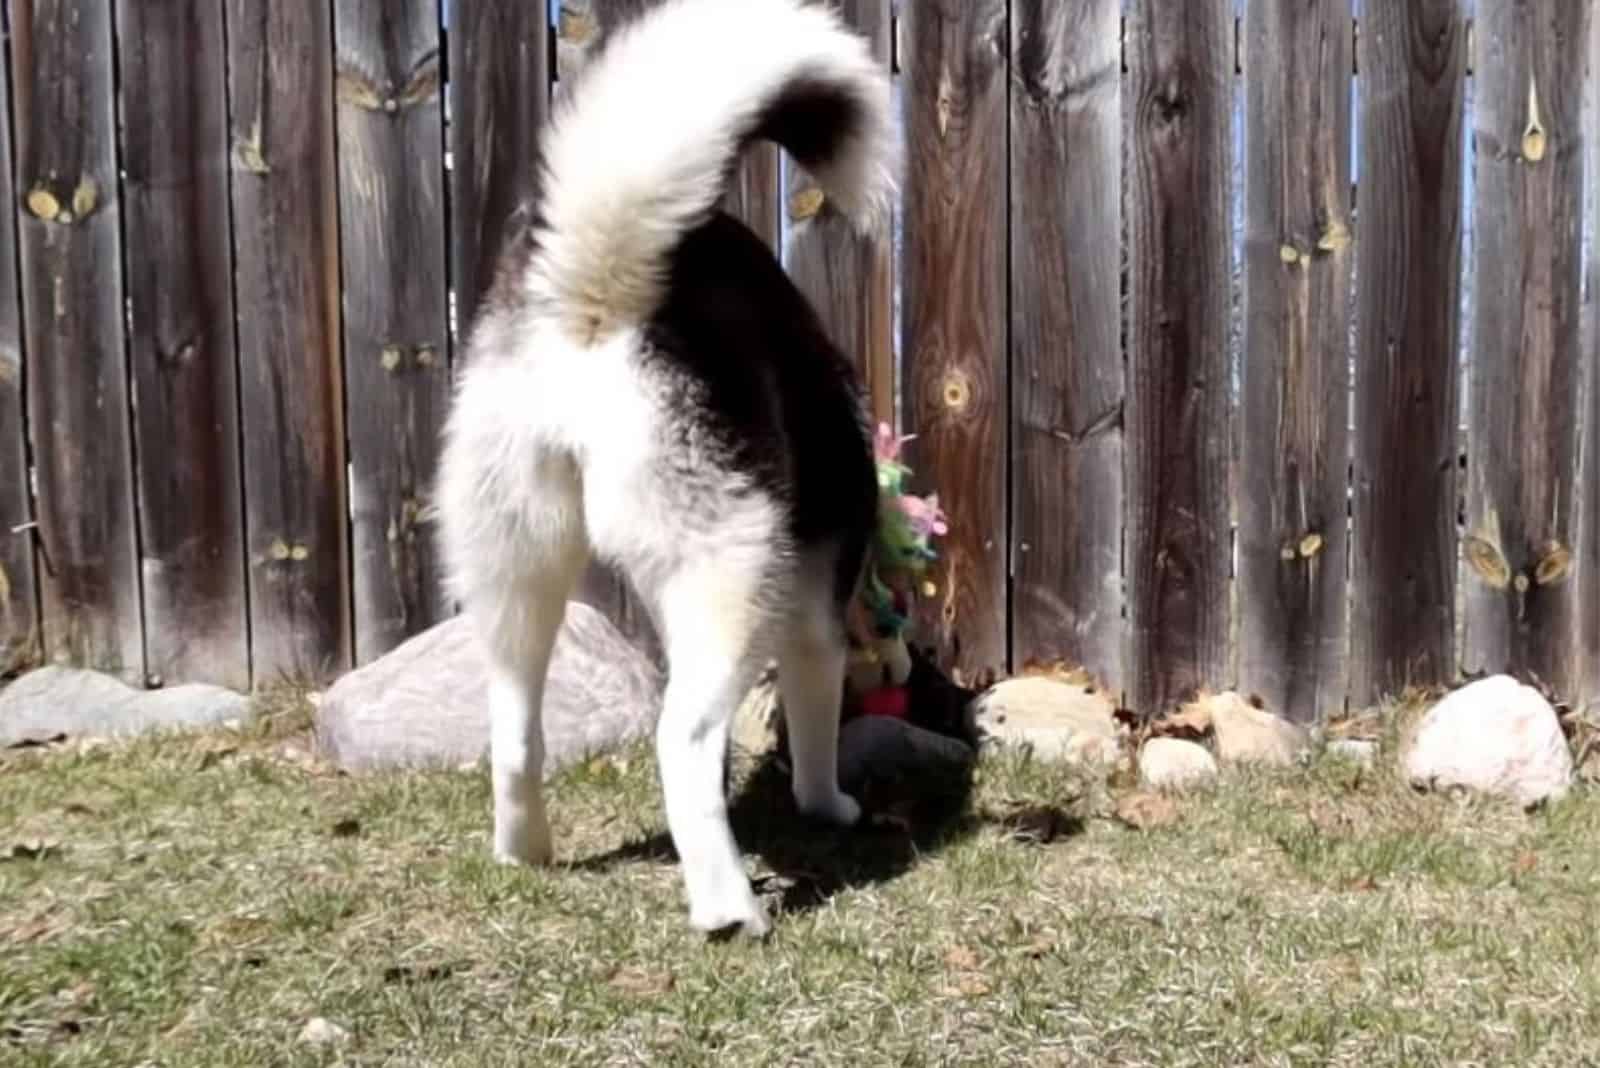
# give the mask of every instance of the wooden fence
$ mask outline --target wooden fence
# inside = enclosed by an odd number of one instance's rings
[[[923,621],[951,663],[973,672],[1042,657],[1084,663],[1137,709],[1153,713],[1199,687],[1239,686],[1300,720],[1466,672],[1509,669],[1571,698],[1600,697],[1600,115],[1600,0],[1384,0],[903,0],[847,0],[841,6],[896,72],[911,163],[895,248],[855,241],[773,150],[752,153],[730,203],[773,244],[867,373],[877,411],[918,435],[912,461],[952,514],[953,532]],[[454,356],[528,175],[537,124],[566,69],[633,0],[572,0],[552,19],[533,1],[341,0],[318,5],[237,0],[1,0],[8,15],[0,120],[0,342],[0,637],[13,648],[139,676],[258,685],[286,671],[325,675],[376,656],[448,614],[422,515]],[[643,626],[616,581],[596,573],[584,592],[631,628]]]

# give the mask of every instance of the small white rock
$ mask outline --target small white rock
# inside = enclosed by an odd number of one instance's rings
[[[1512,799],[1526,807],[1564,796],[1570,788],[1573,772],[1572,757],[1554,708],[1539,692],[1503,674],[1464,685],[1438,702],[1424,715],[1403,757],[1403,772],[1413,785],[1435,789],[1462,787]]]
[[[1350,761],[1365,767],[1370,767],[1375,763],[1378,747],[1377,741],[1363,739],[1336,739],[1329,742],[1326,748],[1328,753]]]
[[[348,1030],[322,1017],[312,1017],[304,1026],[299,1037],[301,1042],[310,1045],[325,1046],[342,1042],[350,1036]]]
[[[1146,742],[1141,749],[1139,759],[1139,772],[1141,784],[1151,788],[1179,788],[1196,785],[1215,777],[1218,771],[1217,761],[1206,748],[1198,743],[1176,738],[1156,737]]]

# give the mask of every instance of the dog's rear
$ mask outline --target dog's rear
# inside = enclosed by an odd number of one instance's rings
[[[825,8],[798,0],[669,0],[616,33],[564,100],[545,135],[541,187],[525,231],[512,242],[471,339],[447,430],[436,501],[452,588],[473,620],[489,658],[495,854],[510,861],[541,862],[552,854],[542,792],[541,692],[565,601],[591,555],[619,566],[650,610],[666,646],[670,678],[656,738],[669,827],[680,857],[694,926],[763,934],[769,921],[751,892],[727,820],[721,785],[727,721],[763,662],[777,657],[793,758],[795,799],[806,814],[852,824],[860,808],[836,786],[837,717],[845,660],[844,607],[856,587],[878,503],[869,439],[854,374],[772,255],[745,227],[715,209],[744,147],[757,138],[777,141],[814,176],[832,205],[870,230],[887,219],[897,166],[886,79],[864,45]]]

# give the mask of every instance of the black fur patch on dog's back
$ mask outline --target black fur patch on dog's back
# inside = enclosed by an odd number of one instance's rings
[[[877,486],[869,432],[855,369],[829,338],[816,313],[763,242],[741,222],[721,212],[685,236],[672,258],[665,300],[645,332],[645,359],[664,380],[681,384],[674,392],[694,410],[683,412],[681,427],[716,446],[708,460],[745,474],[788,508],[791,535],[800,549],[836,542],[840,548],[838,592],[841,602],[850,596],[876,520]]]

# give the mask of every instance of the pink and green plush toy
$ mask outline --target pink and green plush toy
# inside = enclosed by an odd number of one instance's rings
[[[869,551],[867,572],[857,607],[849,680],[865,714],[906,718],[908,713],[906,683],[912,667],[906,640],[911,602],[921,579],[921,593],[930,596],[934,588],[922,577],[936,557],[932,539],[949,531],[936,494],[922,498],[906,490],[911,470],[900,459],[900,449],[911,437],[898,437],[887,424],[879,424],[874,443],[880,498],[878,524]]]

